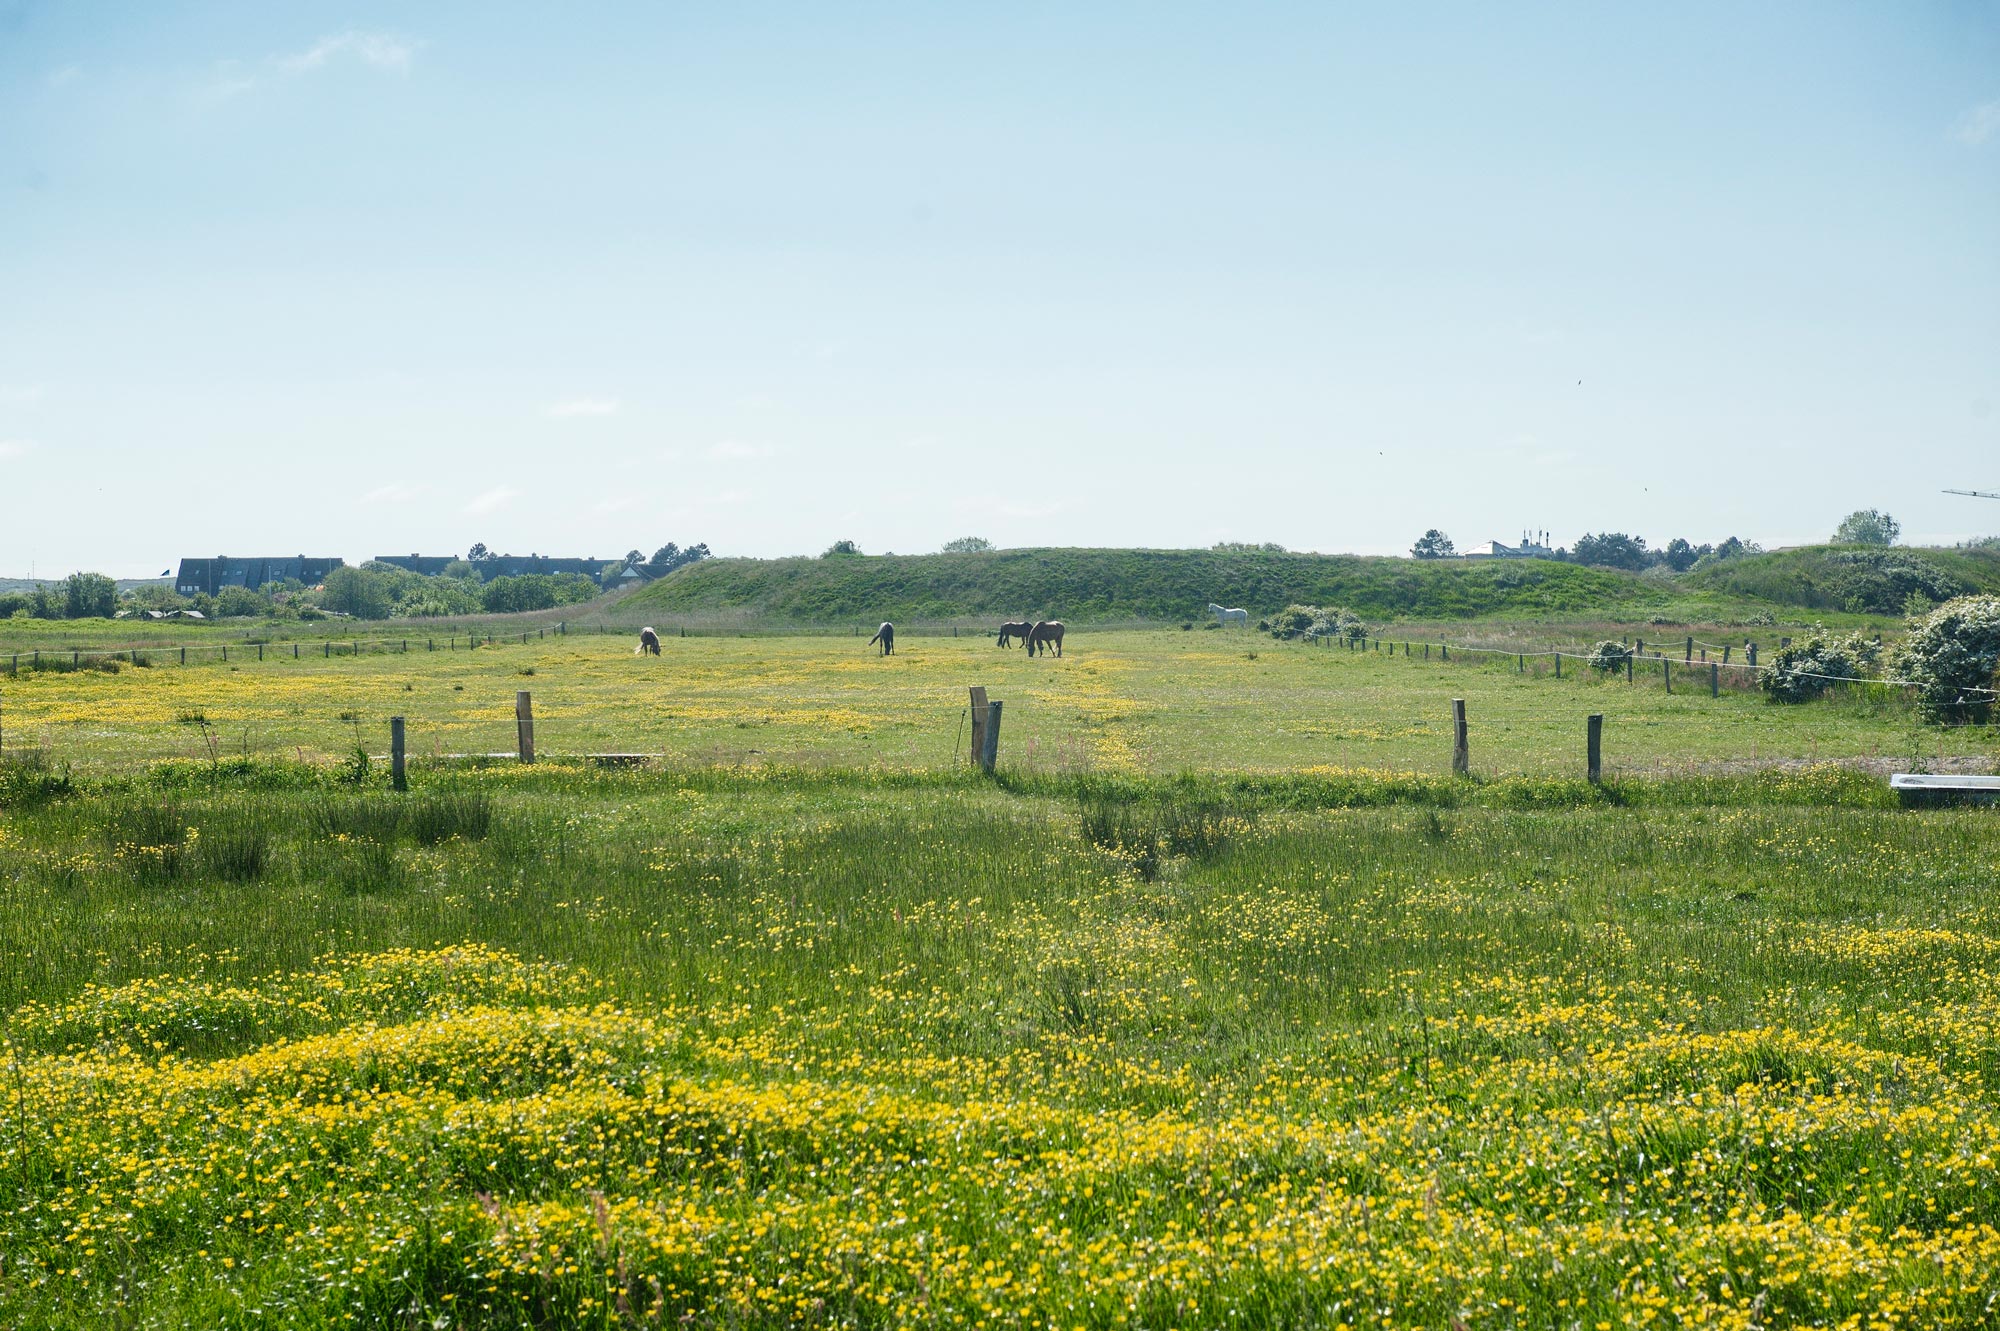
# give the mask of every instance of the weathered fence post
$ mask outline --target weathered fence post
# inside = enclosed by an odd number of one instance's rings
[[[258,645],[258,661],[261,663],[264,659],[264,644],[260,643]]]
[[[1632,683],[1634,679],[1634,667],[1635,655],[1628,655],[1626,660],[1628,679],[1628,684]]]
[[[1691,634],[1686,638],[1686,644],[1685,663],[1691,665],[1693,661],[1694,647],[1694,640]]]
[[[1722,664],[1728,664],[1730,661],[1732,646],[1726,643],[1723,648]]]
[[[535,761],[534,748],[534,735],[531,696],[530,691],[518,691],[516,697],[517,743],[519,761],[525,764],[531,764]]]
[[[1662,656],[1663,678],[1666,693],[1672,694],[1671,677],[1671,666],[1670,659]]]
[[[1601,746],[1603,718],[1602,714],[1592,714],[1587,717],[1587,779],[1593,785],[1601,783]]]
[[[330,660],[330,640],[323,641],[323,657]]]
[[[393,715],[390,719],[391,735],[391,776],[392,788],[397,791],[407,790],[405,763],[405,717]]]
[[[1525,672],[1525,654],[1517,654],[1517,674],[1521,674]]]
[[[186,662],[186,647],[182,646],[179,650],[180,660],[180,665],[185,666]]]
[[[1452,707],[1454,742],[1452,761],[1453,774],[1461,776],[1469,775],[1469,751],[1465,699],[1452,699]]]
[[[981,756],[981,768],[989,774],[994,771],[996,766],[1003,705],[999,700],[988,703],[988,713]]]
[[[1638,639],[1635,650],[1635,655],[1644,655],[1645,643],[1643,639]]]
[[[1754,671],[1757,666],[1757,656],[1758,652],[1757,645],[1754,641],[1747,644],[1747,662],[1749,667]]]
[[[1561,665],[1563,653],[1558,648],[1554,653],[1555,677],[1558,681],[1562,678]]]
[[[1449,649],[1448,644],[1440,644],[1442,661],[1449,662]]]
[[[988,719],[988,703],[987,692],[984,686],[971,686],[969,690],[969,713],[971,720],[971,738],[969,758],[976,765],[984,766],[985,736]]]
[[[1430,658],[1430,645],[1426,642],[1423,660],[1428,661]]]
[[[1719,698],[1719,666],[1713,662],[1709,662],[1710,670],[1711,698]]]

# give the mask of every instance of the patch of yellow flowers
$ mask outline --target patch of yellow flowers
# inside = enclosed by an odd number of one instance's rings
[[[845,1042],[812,1011],[741,1006],[630,1008],[596,1000],[590,977],[479,946],[332,959],[311,972],[236,985],[170,979],[88,990],[68,1004],[24,1007],[9,1018],[0,1128],[0,1314],[56,1298],[109,1300],[135,1260],[211,1286],[217,1307],[282,1323],[290,1309],[373,1324],[414,1305],[450,1324],[627,1325],[682,1320],[1065,1328],[1205,1324],[1921,1327],[1991,1320],[2000,1283],[2000,1124],[1980,1075],[1999,1047],[1987,1003],[1902,1014],[1938,1037],[1936,1055],[1883,1052],[1852,1034],[1766,1024],[1702,1031],[1667,1018],[1680,996],[1612,985],[1558,995],[1542,976],[1507,971],[1459,982],[1426,1026],[1421,1055],[1364,1030],[1277,1052],[1240,1085],[1205,1085],[1118,1057],[1088,1033],[1053,1034],[991,1059]],[[1152,948],[1141,924],[1129,939],[1040,938],[1045,964],[1099,965]],[[1812,935],[1802,946],[1893,957],[1909,938],[1845,930]],[[885,1006],[923,1000],[894,974],[867,981]]]

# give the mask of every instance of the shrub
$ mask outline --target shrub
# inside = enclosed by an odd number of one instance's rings
[[[1992,691],[2000,682],[2000,596],[1970,596],[1948,602],[1922,618],[1903,643],[1896,659],[1897,673],[1917,683],[1920,710],[1927,720],[1942,723],[1983,721],[1991,715],[1995,698]]]
[[[1340,637],[1358,639],[1368,634],[1367,626],[1349,610],[1295,604],[1262,623],[1274,637],[1288,640],[1297,638]]]
[[[1595,644],[1588,657],[1588,665],[1592,668],[1605,673],[1625,670],[1634,655],[1632,649],[1618,642],[1605,640]]]
[[[1803,702],[1819,696],[1841,680],[1862,680],[1865,671],[1878,663],[1881,647],[1879,639],[1865,638],[1859,632],[1837,637],[1817,628],[1812,635],[1777,652],[1759,678],[1759,685],[1774,702]]]

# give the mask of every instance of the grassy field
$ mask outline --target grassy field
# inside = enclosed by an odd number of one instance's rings
[[[1569,781],[1515,782],[1504,806],[1287,809],[1232,782],[869,773],[606,773],[548,767],[429,773],[401,800],[309,768],[259,767],[214,779],[195,764],[0,810],[0,1011],[8,1012],[0,1132],[0,1323],[22,1327],[1235,1326],[1992,1326],[2000,1274],[1999,820],[1988,810],[1906,812],[1884,806],[1878,781],[1832,769],[1629,785],[1622,808]],[[1386,799],[1457,787],[1375,780]]]
[[[647,753],[679,765],[837,766],[932,772],[964,760],[966,686],[983,683],[1005,704],[1002,765],[1020,772],[1292,771],[1319,768],[1443,772],[1450,762],[1449,700],[1468,700],[1474,774],[1577,774],[1586,714],[1606,715],[1606,762],[1613,772],[1703,771],[1775,762],[1867,759],[1879,765],[1990,766],[2000,749],[1994,728],[1943,730],[1919,725],[1901,698],[1869,691],[1801,706],[1773,706],[1740,685],[1709,697],[1706,672],[1674,664],[1675,692],[1667,694],[1660,662],[1640,665],[1633,682],[1595,677],[1573,660],[1558,681],[1549,661],[1468,655],[1461,643],[1451,662],[1417,644],[1410,654],[1309,647],[1240,631],[1074,633],[1065,658],[1032,660],[972,636],[905,638],[896,657],[880,659],[851,637],[667,638],[662,659],[639,659],[626,637],[571,635],[455,652],[438,649],[353,657],[275,654],[180,666],[170,653],[113,672],[44,670],[0,677],[0,721],[9,750],[37,749],[80,770],[110,770],[160,758],[340,760],[355,750],[386,754],[389,716],[406,715],[413,758],[513,750],[515,692],[532,691],[541,754]]]

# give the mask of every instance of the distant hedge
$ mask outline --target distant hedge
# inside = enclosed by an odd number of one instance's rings
[[[910,556],[704,560],[634,593],[625,604],[678,614],[740,609],[777,621],[812,623],[983,616],[1098,621],[1129,619],[1184,622],[1203,617],[1210,602],[1247,608],[1254,622],[1292,605],[1343,606],[1368,619],[1577,614],[1659,597],[1659,590],[1628,574],[1539,560],[1465,562],[1303,554],[1263,550],[1152,550],[1053,548]]]

